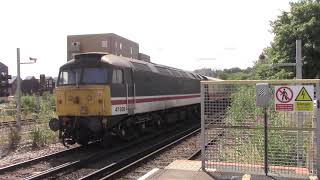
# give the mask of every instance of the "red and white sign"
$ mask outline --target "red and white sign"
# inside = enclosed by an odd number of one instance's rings
[[[313,105],[314,87],[313,85],[296,85],[294,86],[275,86],[275,107],[276,111],[291,111],[304,112],[308,112],[313,111],[314,103]]]
[[[294,105],[293,98],[294,94],[292,88],[289,86],[276,86],[275,89],[275,105],[276,111],[293,111],[294,109]]]

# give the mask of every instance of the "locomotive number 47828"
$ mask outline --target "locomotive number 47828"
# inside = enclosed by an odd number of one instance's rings
[[[126,111],[126,107],[124,106],[117,106],[119,107],[115,107],[115,111],[117,112],[121,112]]]

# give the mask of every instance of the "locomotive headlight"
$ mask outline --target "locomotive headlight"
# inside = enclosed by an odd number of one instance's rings
[[[98,91],[97,94],[97,95],[100,99],[103,95],[102,91]]]
[[[80,111],[81,114],[88,114],[88,107],[86,106],[81,106]]]
[[[93,100],[93,97],[90,95],[87,96],[87,101],[89,102]]]

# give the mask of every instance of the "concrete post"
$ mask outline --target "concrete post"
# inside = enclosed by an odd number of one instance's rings
[[[16,96],[17,106],[17,126],[20,131],[21,127],[21,85],[20,68],[20,48],[17,48],[17,85],[16,94],[17,98]]]

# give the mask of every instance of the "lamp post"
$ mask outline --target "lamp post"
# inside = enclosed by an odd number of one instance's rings
[[[29,59],[34,62],[26,62],[20,63],[20,48],[17,48],[17,88],[16,92],[17,98],[17,126],[20,131],[21,127],[21,85],[20,68],[20,64],[32,64],[36,63],[37,58],[29,58]]]

